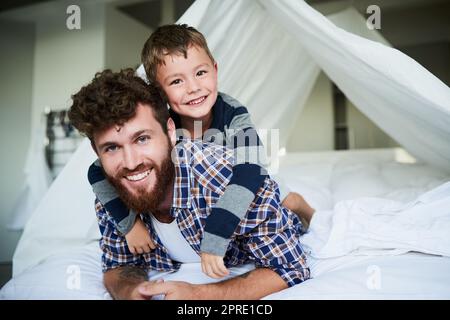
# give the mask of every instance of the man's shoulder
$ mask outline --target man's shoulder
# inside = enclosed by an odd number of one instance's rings
[[[181,139],[175,146],[176,157],[180,164],[187,163],[185,164],[196,162],[204,158],[213,157],[218,159],[221,158],[228,158],[232,155],[233,151],[225,146],[214,143],[209,142],[199,139]]]
[[[184,140],[176,145],[177,155],[175,166],[179,168],[179,171],[187,175],[192,174],[195,180],[202,181],[208,184],[217,177],[227,177],[231,174],[234,163],[234,157],[233,150],[214,143],[203,142],[202,140]]]

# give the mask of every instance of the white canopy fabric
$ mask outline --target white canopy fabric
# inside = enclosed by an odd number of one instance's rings
[[[369,31],[361,27],[366,21],[352,9],[326,18],[302,1],[294,0],[261,0],[257,1],[235,0],[197,0],[178,22],[196,26],[206,37],[219,66],[219,88],[239,100],[247,106],[258,129],[280,129],[280,148],[284,145],[291,134],[296,134],[295,121],[299,115],[321,69],[328,75],[360,110],[419,159],[446,170],[450,169],[450,89],[416,62],[400,52],[380,43],[386,43],[376,31]],[[86,178],[86,170],[95,157],[90,147],[89,142],[85,141],[56,179],[29,220],[16,250],[13,260],[13,274],[16,275],[33,266],[52,254],[63,252],[97,240],[99,235],[93,207],[94,198]]]
[[[314,10],[302,1],[278,1],[260,0],[268,13],[289,32],[295,36],[314,60],[360,110],[417,158],[446,170],[450,171],[450,90],[445,84],[412,59],[399,51],[354,35],[336,27],[322,15]]]

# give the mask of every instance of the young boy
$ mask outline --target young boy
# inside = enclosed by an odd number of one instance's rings
[[[167,25],[158,28],[145,43],[142,53],[142,59],[148,80],[158,86],[170,106],[170,113],[177,127],[185,129],[189,138],[202,138],[208,141],[222,144],[234,149],[237,160],[233,168],[233,177],[224,193],[208,217],[201,247],[202,271],[214,278],[219,278],[229,274],[223,263],[223,257],[234,231],[246,213],[267,174],[263,164],[264,151],[247,109],[234,99],[217,91],[217,64],[209,50],[205,39],[202,34],[192,27],[185,25]],[[94,191],[99,199],[114,218],[118,231],[125,235],[129,249],[133,253],[149,252],[154,246],[145,227],[137,214],[128,210],[118,197],[114,189],[106,180],[98,160],[90,167],[88,175]],[[284,194],[279,195],[283,205],[300,216],[306,229],[314,211],[299,194],[294,193]]]

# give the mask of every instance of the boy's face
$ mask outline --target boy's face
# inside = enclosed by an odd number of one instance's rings
[[[171,108],[182,117],[192,120],[203,120],[209,116],[212,108],[217,98],[217,64],[212,62],[206,52],[202,49],[191,45],[187,51],[187,59],[182,55],[167,55],[164,59],[164,64],[157,67],[156,79],[167,95]]]

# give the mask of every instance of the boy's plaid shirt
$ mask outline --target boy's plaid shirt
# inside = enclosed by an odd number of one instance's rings
[[[310,278],[310,272],[306,262],[306,257],[300,245],[299,238],[302,227],[301,223],[295,214],[280,205],[279,192],[276,182],[267,177],[247,213],[236,229],[227,250],[224,260],[227,267],[253,262],[258,267],[272,268],[290,287]],[[198,140],[183,140],[175,146],[172,157],[176,171],[174,185],[173,203],[171,213],[176,220],[183,236],[195,251],[199,253],[205,223],[211,209],[223,193],[231,178],[234,159],[233,150],[214,144],[204,143]],[[102,237],[99,244],[103,252],[102,261],[103,271],[125,265],[133,265],[160,271],[174,271],[180,267],[180,263],[171,259],[152,226],[150,216],[142,214],[142,219],[150,231],[150,235],[157,247],[148,254],[132,255],[128,249],[125,238],[115,230],[113,219],[97,199],[96,212]]]

